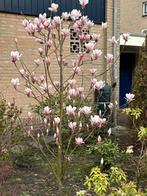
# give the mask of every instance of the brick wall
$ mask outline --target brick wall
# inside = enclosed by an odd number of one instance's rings
[[[19,47],[25,62],[31,69],[34,61],[38,55],[37,48],[40,46],[36,43],[35,43],[33,38],[29,37],[23,28],[21,23],[24,18],[23,16],[13,14],[1,13],[0,14],[0,70],[0,90],[4,96],[10,102],[14,96],[18,106],[22,106],[24,111],[27,111],[29,106],[35,102],[30,98],[28,98],[21,94],[15,91],[10,84],[11,79],[19,76],[14,66],[10,61],[10,52],[15,49],[15,44],[14,39],[17,38]],[[107,6],[107,19],[109,27],[107,34],[107,39],[111,38],[112,34],[112,14],[113,8],[112,1],[108,1]],[[87,90],[89,86],[89,81],[90,79],[88,73],[90,68],[93,67],[91,64],[86,64],[84,67],[84,72],[83,83]],[[58,80],[58,68],[54,56],[52,56],[51,72],[54,80]],[[101,58],[96,64],[99,74],[105,71],[106,67],[104,58]],[[107,46],[106,51],[112,53],[109,42],[108,44],[104,43],[104,39],[103,36],[98,44],[97,48],[104,48],[104,46]],[[99,77],[101,79],[106,79],[109,81],[111,81],[112,70],[110,68],[110,71],[106,73],[104,78],[104,75]],[[102,33],[101,26],[96,24],[92,31],[93,32],[98,33]],[[68,56],[70,54],[69,47],[69,39],[67,39],[64,50]],[[64,73],[66,79],[71,71],[69,67],[64,69],[65,75]],[[37,74],[44,73],[41,65]],[[66,60],[68,63],[71,58],[71,55]],[[78,80],[81,84],[82,79],[79,76]],[[24,90],[24,87],[20,87],[21,90]],[[118,21],[118,29],[119,27],[119,19]]]
[[[120,7],[121,5],[120,16],[120,31],[123,32],[137,33],[141,33],[142,28],[143,29],[147,29],[147,16],[144,16],[143,18],[143,5],[142,3],[146,1],[144,0],[121,0]]]

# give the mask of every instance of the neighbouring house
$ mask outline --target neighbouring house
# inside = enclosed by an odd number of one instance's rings
[[[58,3],[60,8],[57,14],[60,15],[62,11],[70,11],[73,9],[80,9],[79,0],[57,0],[53,1],[45,0],[0,0],[0,90],[7,100],[11,100],[15,97],[18,106],[23,106],[23,110],[27,110],[28,106],[34,102],[30,99],[32,98],[28,99],[15,91],[10,84],[10,79],[18,77],[17,71],[14,66],[10,61],[10,52],[15,49],[15,37],[18,41],[19,48],[23,55],[25,63],[31,67],[37,54],[38,56],[37,50],[38,46],[31,37],[29,37],[22,26],[22,22],[24,18],[33,18],[39,14],[46,12],[49,17],[49,13],[48,8],[52,2]],[[112,45],[107,40],[111,38],[114,34],[119,38],[119,0],[111,0],[107,1],[103,0],[89,0],[89,4],[86,8],[85,13],[95,24],[94,28],[92,30],[93,33],[98,33],[102,34],[101,23],[107,21],[109,27],[106,32],[104,36],[102,36],[100,42],[98,42],[98,48],[103,48],[105,53],[111,53],[115,55],[119,53],[119,46],[114,51],[110,46]],[[82,49],[72,29],[71,30],[71,34],[68,39],[65,49],[66,53],[74,55]],[[99,78],[107,81],[112,85],[114,83],[119,70],[113,67]],[[108,68],[106,62],[105,58],[101,58],[96,62],[98,71],[98,74],[100,74]],[[58,80],[57,66],[52,59],[52,76],[54,80]],[[92,68],[91,64],[88,64],[84,67],[88,74],[90,68]],[[85,87],[88,88],[89,83],[86,77],[83,82]],[[116,89],[117,87],[116,99],[118,97],[119,88],[117,84]],[[41,66],[39,70],[42,74],[42,70]],[[66,78],[68,74],[66,72],[65,76]]]
[[[135,66],[137,63],[138,59],[139,49],[145,42],[145,36],[147,33],[147,1],[143,0],[121,0],[120,3],[120,8],[121,6],[120,13],[120,33],[127,32],[131,35],[127,43],[124,46],[124,42],[121,36],[120,45],[121,45],[120,50],[121,55],[120,56],[120,106],[124,105],[125,101],[124,97],[125,93],[131,92],[132,88],[133,74]]]

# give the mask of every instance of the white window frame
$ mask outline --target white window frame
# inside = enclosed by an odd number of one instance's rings
[[[144,2],[143,3],[143,16],[147,16],[147,1],[146,1]]]

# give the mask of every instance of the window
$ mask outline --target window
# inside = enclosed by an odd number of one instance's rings
[[[143,16],[147,16],[147,1],[143,3]]]
[[[73,29],[75,28],[71,28],[70,31],[70,52],[73,53],[77,53],[82,52],[86,49],[84,48],[85,46],[85,42],[81,43],[75,30]],[[83,29],[82,33],[86,35],[87,34],[89,34],[89,30],[85,29]]]

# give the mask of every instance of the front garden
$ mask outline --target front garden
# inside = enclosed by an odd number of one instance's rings
[[[95,25],[84,15],[84,9],[88,2],[87,0],[79,0],[83,12],[74,9],[70,13],[64,12],[61,17],[55,15],[58,9],[58,5],[53,2],[49,8],[52,14],[49,18],[44,14],[33,20],[24,19],[23,26],[27,34],[33,38],[38,44],[38,55],[34,61],[34,66],[32,70],[23,60],[23,56],[19,48],[19,42],[15,39],[16,49],[11,52],[11,62],[16,68],[20,77],[11,79],[11,84],[14,89],[28,98],[32,98],[37,102],[32,107],[25,117],[22,117],[22,110],[18,108],[15,99],[12,103],[8,103],[1,96],[0,106],[0,194],[6,196],[12,195],[29,196],[34,195],[42,196],[46,195],[75,196],[93,195],[132,196],[147,195],[147,142],[147,130],[145,122],[144,109],[135,104],[137,95],[130,92],[126,96],[126,107],[120,111],[130,123],[123,126],[118,126],[114,125],[113,116],[114,112],[119,111],[117,102],[114,100],[111,104],[111,94],[106,96],[104,88],[112,88],[105,81],[99,80],[100,76],[112,70],[112,64],[117,62],[118,58],[114,59],[113,55],[109,53],[105,54],[103,50],[98,47],[100,38],[99,34],[90,34],[90,30]],[[82,51],[69,57],[65,52],[64,48],[70,32],[70,27],[74,28],[81,43],[84,46]],[[100,58],[104,58],[108,68],[104,72],[98,75],[97,62]],[[53,81],[51,68],[54,64],[52,58],[54,54],[58,70],[58,81]],[[113,47],[119,46],[119,41],[113,36],[109,41]],[[129,34],[125,33],[123,35],[124,43],[128,42]],[[102,23],[102,30],[104,34],[108,27],[106,23]],[[89,84],[88,88],[83,85],[84,79],[89,80]],[[38,70],[41,65],[45,73],[40,75]],[[88,63],[92,66],[89,71],[84,70]],[[83,29],[88,29],[88,33],[84,33]],[[94,100],[93,98],[94,93],[96,95]]]

